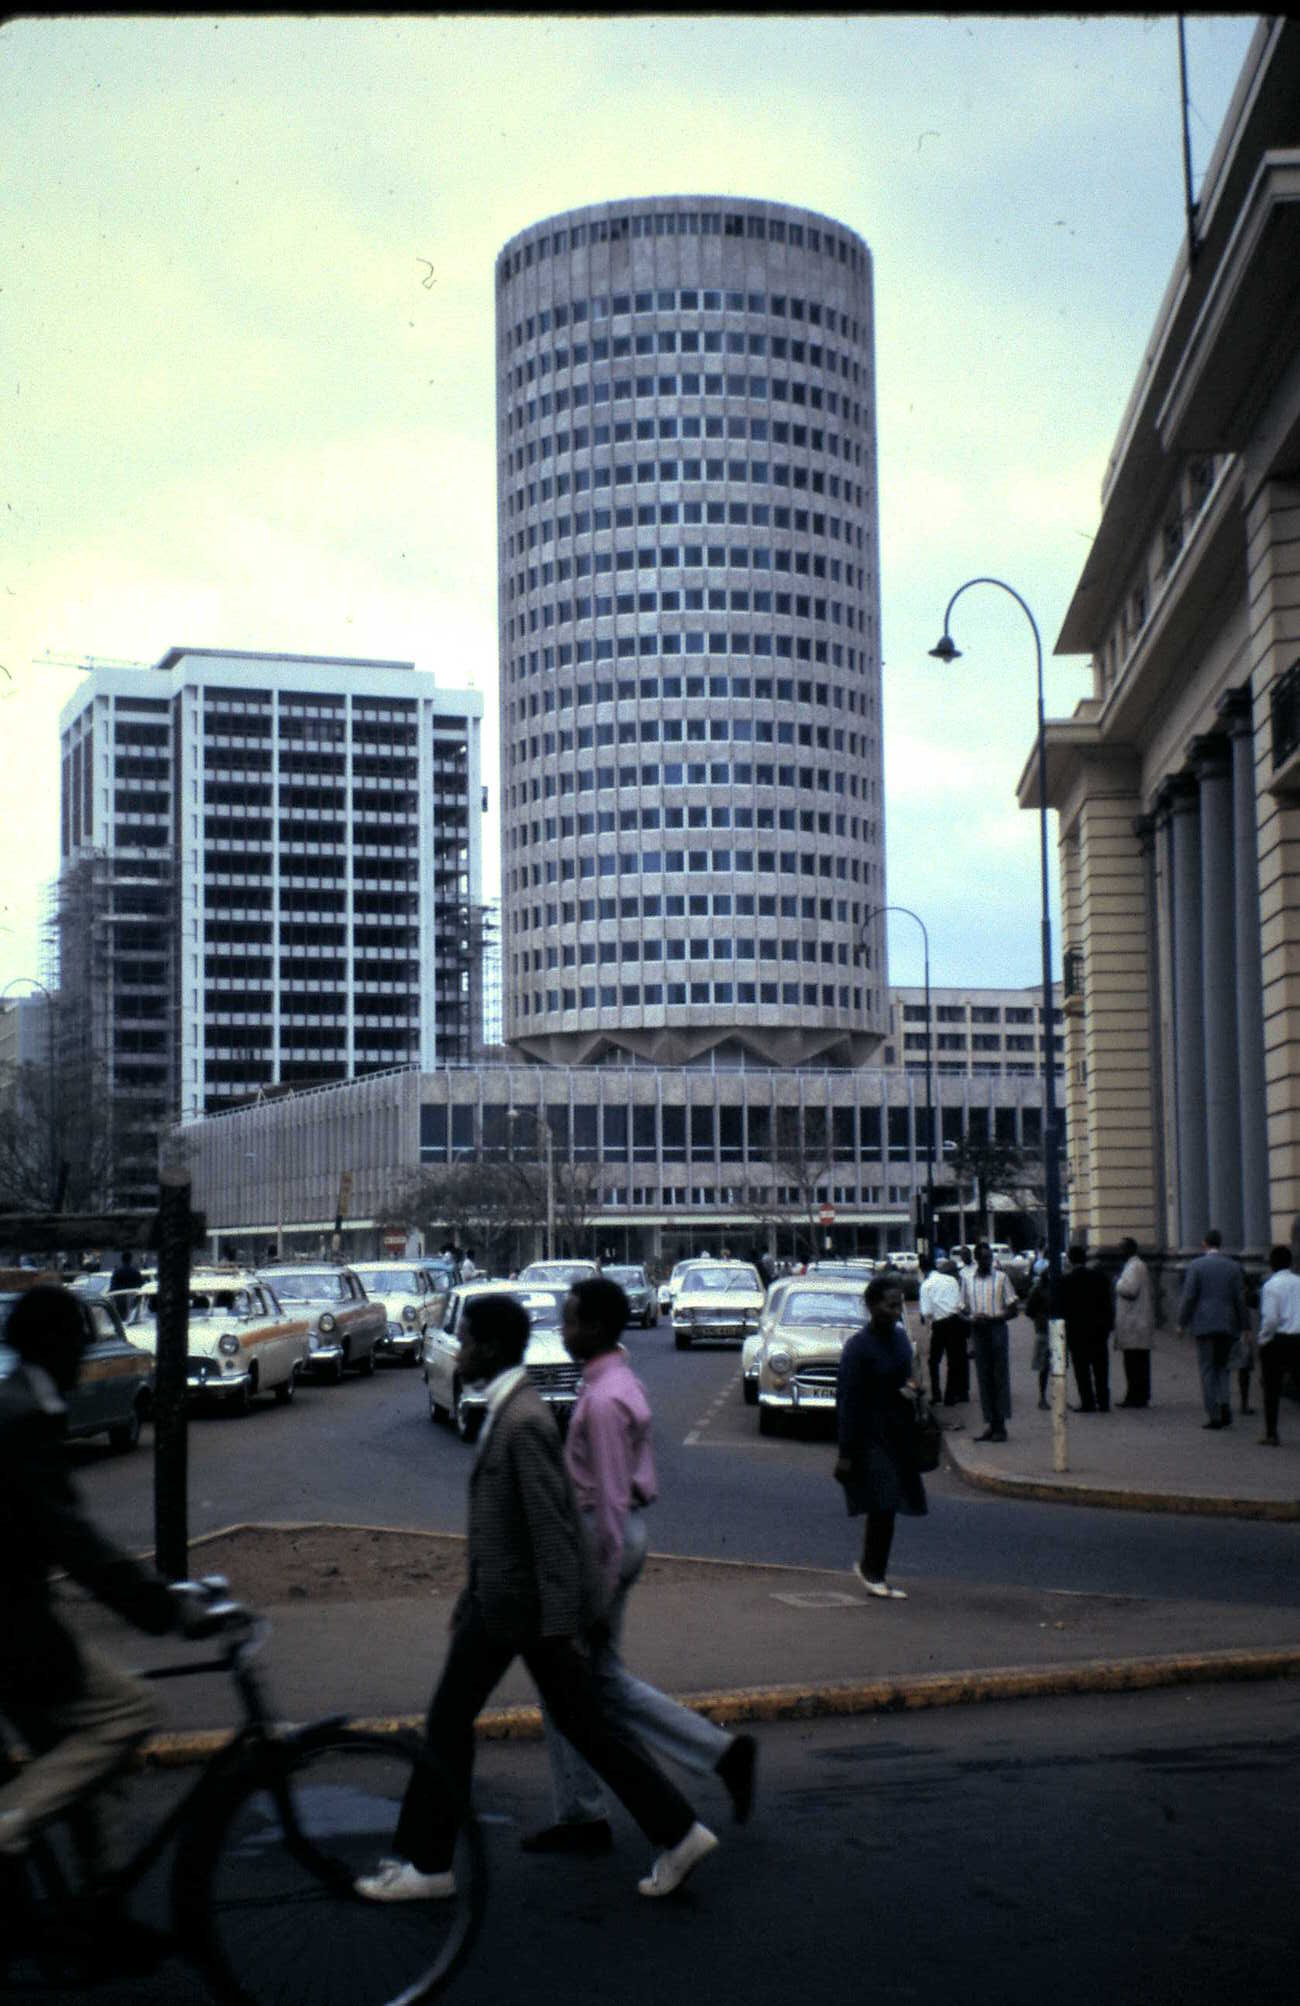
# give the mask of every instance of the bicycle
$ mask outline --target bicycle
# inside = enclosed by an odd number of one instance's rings
[[[350,1727],[342,1714],[288,1730],[274,1725],[252,1662],[270,1630],[267,1620],[225,1599],[225,1583],[215,1577],[201,1584],[206,1604],[187,1634],[224,1637],[219,1657],[145,1672],[152,1680],[223,1672],[232,1678],[242,1703],[244,1722],[111,1881],[104,1893],[112,1905],[122,1904],[175,1839],[170,1891],[172,1928],[160,1940],[161,1955],[180,1953],[198,1968],[224,2006],[302,2001],[321,2006],[411,2006],[441,1994],[467,1957],[482,1922],[487,1868],[479,1829],[469,1804],[460,1807],[453,1863],[457,1894],[449,1901],[380,1904],[356,1894],[354,1884],[392,1837],[406,1787],[421,1771],[445,1802],[454,1788],[426,1745],[410,1736],[377,1734]],[[55,1836],[74,1810],[37,1835],[23,1859],[18,1910],[0,1938],[0,1992],[13,1987],[14,1959],[43,1978],[72,1961],[94,1962],[74,1948],[83,1929],[79,1893],[64,1863],[68,1850]]]

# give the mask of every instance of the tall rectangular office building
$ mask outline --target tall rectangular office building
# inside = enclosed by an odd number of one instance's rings
[[[141,1134],[168,1115],[212,1111],[266,1087],[351,1078],[405,1063],[428,1067],[472,1056],[482,1035],[472,1016],[481,991],[471,966],[474,913],[481,903],[480,696],[442,689],[408,663],[173,648],[151,669],[95,669],[61,714],[62,816],[58,922],[64,1021],[104,1063],[110,1093],[139,1108]]]

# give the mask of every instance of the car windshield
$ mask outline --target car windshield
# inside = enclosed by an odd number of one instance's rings
[[[682,1279],[681,1288],[683,1293],[728,1293],[741,1291],[762,1293],[756,1272],[751,1268],[718,1266],[714,1267],[699,1267],[687,1270]]]
[[[345,1280],[341,1275],[331,1272],[297,1272],[287,1275],[273,1276],[273,1284],[280,1298],[287,1301],[345,1300],[350,1297]]]
[[[646,1286],[647,1279],[643,1268],[630,1266],[624,1267],[615,1266],[603,1268],[603,1274],[623,1286]]]
[[[803,1326],[857,1324],[866,1319],[862,1292],[847,1290],[839,1291],[791,1291],[781,1305],[779,1320],[781,1324]]]
[[[545,1329],[559,1329],[562,1318],[561,1309],[562,1299],[553,1293],[523,1289],[513,1289],[507,1292],[523,1306],[529,1317],[530,1328],[534,1331]]]
[[[367,1289],[373,1293],[405,1294],[416,1295],[421,1292],[418,1278],[413,1270],[399,1270],[373,1269],[362,1267],[356,1270]],[[287,1291],[281,1286],[282,1296]]]
[[[567,1283],[583,1279],[595,1273],[593,1264],[586,1262],[568,1263],[534,1263],[525,1268],[518,1277],[521,1282],[541,1282]]]
[[[814,1263],[809,1272],[819,1277],[836,1278],[854,1278],[862,1274],[864,1281],[871,1271],[870,1264],[860,1264],[845,1262],[828,1262]]]
[[[189,1299],[189,1320],[213,1316],[246,1315],[250,1309],[250,1299],[247,1289],[227,1288],[212,1290],[193,1290]],[[159,1298],[155,1291],[142,1298],[140,1308],[142,1313],[157,1318]]]

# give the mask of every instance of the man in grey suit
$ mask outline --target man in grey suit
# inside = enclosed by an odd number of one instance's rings
[[[427,1715],[426,1736],[463,1805],[470,1797],[476,1716],[515,1657],[521,1655],[558,1727],[622,1802],[659,1853],[638,1891],[651,1898],[672,1892],[718,1842],[629,1731],[610,1715],[593,1679],[587,1639],[603,1615],[598,1579],[563,1462],[561,1437],[521,1364],[529,1330],[527,1314],[512,1296],[482,1296],[467,1304],[461,1323],[461,1371],[468,1382],[487,1382],[487,1411],[469,1484],[468,1581],[453,1611],[451,1645]],[[455,1893],[453,1858],[458,1806],[440,1801],[417,1776],[401,1808],[392,1857],[356,1882],[357,1893],[375,1901],[443,1900]]]
[[[1186,1273],[1177,1318],[1180,1336],[1190,1334],[1196,1341],[1206,1419],[1202,1426],[1213,1431],[1231,1425],[1229,1358],[1235,1339],[1246,1327],[1247,1315],[1243,1274],[1238,1264],[1221,1253],[1221,1232],[1212,1228],[1205,1234],[1202,1254],[1191,1262]]]

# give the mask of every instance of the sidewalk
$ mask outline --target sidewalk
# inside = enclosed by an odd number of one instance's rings
[[[1251,1374],[1252,1413],[1242,1416],[1236,1372],[1232,1374],[1233,1426],[1219,1431],[1206,1431],[1194,1342],[1167,1330],[1157,1333],[1152,1355],[1152,1406],[1137,1410],[1120,1409],[1125,1386],[1121,1354],[1110,1351],[1112,1408],[1108,1415],[1067,1412],[1068,1472],[1057,1475],[1052,1466],[1052,1415],[1037,1408],[1037,1378],[1030,1368],[1034,1331],[1023,1315],[1011,1324],[1012,1415],[1006,1444],[978,1443],[982,1423],[972,1363],[970,1405],[940,1413],[946,1421],[959,1414],[962,1428],[945,1432],[945,1446],[952,1465],[968,1483],[1007,1495],[1123,1509],[1300,1521],[1300,1405],[1284,1396],[1279,1423],[1281,1448],[1261,1447],[1262,1398],[1258,1368]],[[1070,1408],[1078,1399],[1072,1373],[1066,1394]]]

